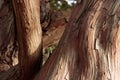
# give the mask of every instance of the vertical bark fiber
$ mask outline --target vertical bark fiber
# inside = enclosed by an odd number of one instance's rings
[[[5,0],[0,0],[0,71],[4,71],[3,67],[4,68],[6,68],[2,65],[7,65],[12,66],[13,62],[13,55],[16,54],[16,49],[15,51],[16,47],[15,49],[16,42],[15,37],[15,31],[14,18],[12,5],[10,1],[7,0],[3,1]]]
[[[17,32],[19,47],[19,61],[20,71],[22,72],[20,72],[22,76],[20,77],[21,79],[19,80],[31,80],[36,71],[38,71],[40,66],[41,56],[41,43],[42,33],[40,23],[40,13],[39,6],[40,8],[39,3],[40,3],[39,0],[12,0],[14,8],[16,20]]]
[[[42,69],[35,78],[34,80],[119,80],[120,78],[119,73],[120,75],[120,60],[119,62],[120,54],[120,13],[120,0],[89,0],[87,4],[88,7],[84,7],[87,5],[83,5],[85,0],[81,0],[81,2],[77,4],[73,11],[72,15],[66,28],[63,35],[58,47],[50,57],[43,67]]]
[[[12,65],[14,64],[15,66],[17,62],[13,62],[16,61],[12,58],[15,58],[12,56],[17,55],[18,50],[16,44],[15,26],[14,15],[13,11],[12,2],[9,0],[0,0],[0,72],[1,70],[0,75],[0,80],[18,80],[19,72],[19,67],[17,66],[13,67]]]

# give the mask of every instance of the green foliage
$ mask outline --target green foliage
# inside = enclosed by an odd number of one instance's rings
[[[55,50],[56,46],[57,45],[52,45],[48,47],[45,49],[45,54],[48,54],[49,55]]]
[[[71,7],[70,6],[67,2],[68,1],[61,1],[62,4],[61,9],[61,10],[65,10]]]
[[[69,5],[67,1],[63,0],[50,0],[50,5],[53,10],[67,10],[68,8],[72,8],[74,6],[74,2],[73,5]]]
[[[60,8],[60,3],[59,5],[57,0],[50,0],[50,5],[52,9],[57,10],[58,10],[59,6]]]

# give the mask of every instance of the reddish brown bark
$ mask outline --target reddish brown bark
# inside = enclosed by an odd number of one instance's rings
[[[120,72],[119,56],[120,56],[119,52],[120,52],[120,27],[119,29],[120,23],[119,25],[120,21],[119,15],[120,11],[120,1],[118,0],[88,0],[88,2],[90,3],[84,4],[87,0],[81,0],[82,2],[77,4],[73,11],[73,12],[68,24],[60,42],[57,48],[53,54],[52,54],[34,80],[119,80],[120,78],[119,76]],[[90,6],[88,5],[91,4]]]
[[[14,65],[18,64],[17,63],[17,59],[15,63],[14,59],[14,56],[17,55],[17,48],[15,34],[15,28],[14,17],[12,5],[10,1],[8,0],[0,0],[0,71],[4,71],[7,70]]]
[[[41,45],[42,33],[40,23],[40,17],[39,2],[40,4],[39,0],[19,0],[21,1],[17,0],[13,0],[13,4],[15,13],[16,21],[17,30],[19,46],[19,52],[20,50],[19,57],[19,64],[21,73],[22,77],[21,75],[21,80],[30,80],[32,78],[36,71],[38,71],[40,67],[41,55]]]
[[[83,0],[79,0],[83,2],[78,3],[73,11],[72,15],[66,28],[59,44],[59,45],[55,51],[48,60],[45,65],[35,78],[34,80],[119,80],[120,78],[119,76],[120,72],[119,67],[120,69],[119,59],[120,53],[119,55],[120,49],[119,50],[120,45],[120,41],[119,37],[120,31],[119,25],[120,27],[120,14],[119,16],[120,10],[120,1],[118,0]],[[39,22],[39,17],[38,0],[33,0],[35,1],[29,0],[13,0],[14,7],[16,18],[17,32],[19,43],[19,49],[20,51],[19,56],[19,60],[20,62],[18,66],[8,71],[9,75],[5,74],[7,76],[0,77],[0,79],[5,80],[31,80],[35,73],[34,68],[37,68],[41,54],[39,54],[41,45],[41,30]],[[19,70],[20,72],[20,77],[16,76],[17,72],[19,75]],[[88,3],[85,2],[88,1]],[[91,6],[88,5],[91,4]]]
[[[39,0],[12,0],[11,4],[12,4],[13,2],[15,16],[16,24],[16,26],[15,26],[17,30],[16,33],[17,33],[16,36],[18,41],[19,51],[19,64],[16,66],[7,71],[7,72],[0,75],[0,80],[32,80],[33,77],[40,68],[41,64],[41,45],[42,33],[40,23],[40,15],[39,4]],[[0,11],[4,13],[0,13],[0,18],[2,15],[3,19],[5,16],[5,23],[2,23],[6,25],[4,26],[0,26],[1,29],[3,27],[2,31],[3,30],[5,30],[0,33],[0,37],[1,37],[4,36],[5,36],[6,40],[7,38],[10,39],[6,36],[11,35],[12,35],[14,37],[15,32],[9,34],[6,29],[8,28],[8,31],[10,31],[8,27],[15,29],[13,26],[14,19],[13,16],[13,11],[11,8],[11,13],[7,13],[10,7],[7,6],[7,8],[5,6],[7,5],[5,5],[3,6],[4,5],[0,4],[0,8],[2,5],[3,10],[2,8]],[[4,2],[7,1],[9,0],[7,0],[3,1],[3,4],[8,4]],[[3,39],[0,38],[0,40],[3,41],[4,37],[3,38]],[[8,45],[8,42],[6,42],[6,45]],[[7,14],[2,14],[5,13]],[[7,34],[2,34],[5,33]],[[11,36],[9,37],[12,38]],[[13,5],[9,5],[11,6]],[[3,9],[5,8],[7,9]],[[9,17],[10,15],[10,19]],[[8,19],[10,20],[7,20]],[[12,27],[11,26],[12,24]],[[1,42],[0,43],[1,45]]]

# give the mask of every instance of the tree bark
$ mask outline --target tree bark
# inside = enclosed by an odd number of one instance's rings
[[[5,23],[0,22],[1,23],[0,30],[2,28],[1,32],[0,33],[0,37],[5,36],[2,38],[0,38],[0,48],[1,46],[1,41],[5,41],[3,39],[5,38],[6,40],[13,37],[11,37],[11,34],[14,38],[14,34],[15,34],[14,30],[16,27],[16,32],[17,34],[15,36],[16,36],[18,41],[19,55],[19,64],[16,66],[7,71],[7,72],[0,75],[0,80],[32,80],[33,77],[37,72],[39,70],[42,63],[41,61],[42,49],[41,43],[42,41],[42,34],[40,22],[40,12],[39,8],[40,8],[39,4],[39,0],[12,0],[12,2],[8,0],[1,0],[2,2],[0,4],[0,12],[1,10],[0,16],[1,18],[5,17],[5,19],[3,20]],[[10,12],[12,13],[8,13],[9,7],[13,5],[7,6],[8,5],[4,2],[7,1],[13,4],[14,10],[14,14],[13,13],[13,9],[10,9],[11,10]],[[14,15],[15,13],[15,24],[14,21]],[[8,44],[9,39],[6,43],[7,46]],[[4,24],[6,26],[2,26],[1,24]],[[4,44],[3,44],[4,46],[6,45]],[[5,13],[7,14],[2,14]],[[8,29],[11,28],[13,29]],[[4,7],[3,5],[4,3]],[[1,7],[2,5],[2,9]],[[6,36],[10,36],[8,37]],[[5,8],[7,9],[4,9]],[[13,31],[10,31],[11,30]],[[13,33],[10,33],[11,32]]]
[[[67,25],[63,35],[57,48],[47,61],[40,71],[34,79],[35,80],[119,80],[120,78],[119,73],[120,75],[120,60],[119,62],[120,53],[119,55],[120,49],[120,4],[120,0],[81,0],[81,2],[78,2],[74,9],[70,19]]]
[[[16,56],[18,52],[17,44],[15,34],[15,26],[14,17],[13,8],[11,2],[8,0],[0,0],[0,71],[4,71],[7,70],[14,65],[16,65],[18,63],[16,58],[16,60],[13,59],[15,59],[14,56]]]
[[[119,76],[120,72],[119,68],[120,68],[119,56],[120,48],[119,50],[120,44],[120,27],[120,1],[118,0],[78,0],[82,2],[77,3],[76,7],[74,9],[71,17],[62,37],[58,47],[50,57],[41,70],[34,79],[35,80],[119,80],[120,78]],[[0,75],[0,79],[3,80],[31,80],[34,75],[36,71],[33,69],[40,69],[36,67],[38,66],[39,68],[41,53],[40,55],[41,43],[41,28],[39,23],[39,17],[38,0],[13,0],[14,10],[15,12],[17,31],[20,54],[19,52],[19,64],[16,68],[11,70],[8,76],[8,74],[6,74],[8,78],[6,79],[6,76],[2,77],[2,79]],[[16,78],[12,77],[16,77],[15,72],[18,72],[16,71],[20,71],[20,76]],[[12,71],[14,71],[14,74],[11,74]],[[0,5],[0,10],[1,8],[1,3]],[[0,28],[2,28],[1,25]]]
[[[15,13],[16,20],[17,32],[19,47],[19,63],[20,69],[22,76],[21,75],[21,80],[31,80],[31,79],[36,72],[40,69],[41,55],[41,46],[42,48],[41,44],[42,34],[40,23],[40,17],[39,2],[40,4],[39,0],[12,0],[13,2],[14,9]]]

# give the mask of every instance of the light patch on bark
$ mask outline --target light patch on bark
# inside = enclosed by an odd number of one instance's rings
[[[119,80],[120,78],[120,59],[119,61],[120,55],[119,56],[120,50],[120,27],[118,27],[118,31],[116,35],[117,39],[116,37],[116,44],[115,42],[116,46],[115,44],[116,49],[116,53],[115,54],[114,52],[115,58],[114,66],[115,70],[113,69],[114,74],[115,72],[114,79],[112,80]],[[119,20],[119,22],[120,22],[120,21]],[[120,26],[120,25],[119,24],[119,26]],[[117,73],[117,74],[116,75],[116,73]]]
[[[52,76],[50,80],[52,80],[53,78],[54,77],[54,80],[69,80],[69,72],[68,65],[68,61],[65,60],[61,58],[58,63],[59,64],[57,68],[57,72],[53,75],[53,77]]]
[[[28,39],[29,48],[30,54],[28,55],[32,55],[35,56],[34,53],[39,47],[41,43],[41,41],[40,34],[42,37],[42,34],[40,32],[42,31],[34,31],[32,35],[31,33],[31,35]],[[38,34],[39,34],[39,35],[38,36]]]
[[[100,49],[99,39],[96,39],[95,44],[95,49],[100,50],[101,48]]]
[[[100,10],[102,6],[103,2],[104,1],[101,1],[96,11],[96,13],[93,12],[92,15],[93,17],[91,21],[90,19],[90,22],[91,28],[95,28],[96,29],[97,24],[96,24],[98,17],[101,13]]]

